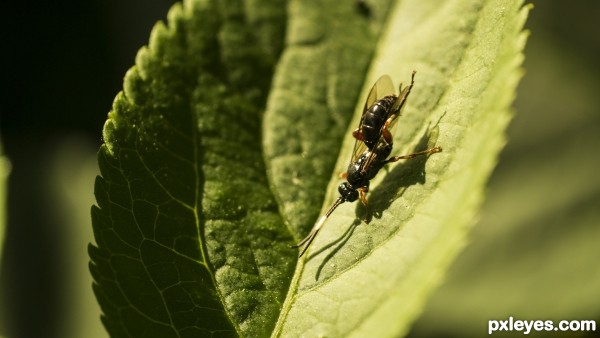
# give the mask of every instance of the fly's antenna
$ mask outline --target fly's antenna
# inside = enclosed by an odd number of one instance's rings
[[[302,241],[295,245],[291,246],[293,248],[301,248],[304,244],[304,247],[300,253],[299,257],[302,257],[316,236],[317,234],[324,224],[326,220],[331,214],[341,203],[345,202],[345,200],[341,195],[333,204],[324,215],[320,217],[315,225],[309,234]]]

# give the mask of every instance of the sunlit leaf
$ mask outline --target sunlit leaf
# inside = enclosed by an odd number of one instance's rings
[[[414,337],[424,337],[442,334],[459,337],[480,337],[489,320],[506,320],[510,317],[521,320],[553,320],[555,325],[562,320],[596,319],[600,310],[600,270],[596,261],[600,254],[597,239],[600,235],[600,177],[596,174],[600,159],[596,156],[589,156],[591,147],[600,143],[600,126],[596,108],[600,102],[596,93],[600,83],[590,68],[594,64],[581,62],[575,51],[565,49],[553,41],[555,37],[539,36],[527,45],[526,77],[521,85],[516,105],[520,113],[508,130],[510,141],[502,154],[500,164],[492,176],[478,226],[473,230],[471,243],[459,256],[449,271],[447,280],[431,297],[423,314],[413,329]],[[533,330],[527,335],[546,337],[550,332]],[[548,100],[548,96],[561,99]],[[566,334],[558,331],[557,336]]]
[[[521,31],[527,14],[520,1],[498,1],[483,3],[476,1],[401,1],[390,15],[389,24],[381,40],[364,89],[366,91],[379,75],[387,73],[396,81],[409,81],[411,70],[417,70],[416,83],[395,136],[396,153],[401,154],[436,144],[445,150],[441,153],[389,166],[389,171],[374,180],[370,194],[370,205],[377,217],[369,224],[359,223],[364,211],[361,206],[344,205],[337,210],[298,267],[276,330],[280,336],[310,335],[315,336],[396,336],[405,333],[411,322],[419,313],[428,295],[439,283],[448,265],[463,246],[482,200],[485,183],[505,142],[504,131],[512,115],[509,109],[521,73],[518,67],[521,63],[525,36]],[[344,172],[352,148],[353,140],[348,132],[336,168]],[[340,180],[332,180],[328,202],[335,198],[335,187]],[[356,119],[362,107],[359,101]]]

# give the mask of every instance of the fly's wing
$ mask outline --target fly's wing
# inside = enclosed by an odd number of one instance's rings
[[[389,75],[386,74],[381,76],[375,83],[371,89],[368,95],[364,105],[363,110],[359,124],[357,130],[362,130],[363,123],[366,113],[371,106],[376,102],[382,98],[388,95],[394,94],[394,90],[393,83]],[[350,163],[354,163],[367,148],[363,141],[357,139],[354,146],[352,158]]]
[[[393,106],[392,105],[393,119],[387,129],[391,131],[393,127],[398,119],[409,95],[414,84],[414,78],[416,73],[417,72],[413,71],[410,85],[402,89],[402,82],[399,86],[399,94]]]
[[[376,150],[387,144],[387,143],[382,136],[376,145],[373,149],[368,155],[367,157],[361,165],[360,168],[360,172],[365,175],[375,160],[378,155],[379,157],[379,155]]]
[[[394,88],[393,83],[389,75],[386,74],[381,76],[375,83],[371,89],[368,96],[363,109],[363,117],[368,108],[370,107],[377,101],[382,98],[388,95],[394,94]]]
[[[367,148],[366,144],[361,140],[356,139],[352,155],[349,165],[357,161],[361,154],[365,153],[364,152]]]

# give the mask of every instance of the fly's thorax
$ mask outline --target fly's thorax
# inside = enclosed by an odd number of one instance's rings
[[[368,185],[368,180],[365,175],[362,171],[365,162],[371,153],[371,151],[367,150],[359,156],[357,160],[349,165],[347,172],[347,180],[350,185],[356,189]]]
[[[364,178],[368,181],[374,178],[382,167],[387,163],[386,161],[392,150],[392,146],[384,142],[380,142],[377,146],[374,151],[375,157],[371,162],[364,175]]]

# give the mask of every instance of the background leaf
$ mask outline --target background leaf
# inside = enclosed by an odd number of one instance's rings
[[[4,251],[3,250],[5,233],[6,215],[6,207],[7,181],[11,168],[10,162],[8,160],[4,155],[1,141],[0,144],[0,263],[3,263],[2,256]],[[5,311],[4,302],[0,302],[0,316],[4,318],[8,317]],[[2,320],[0,324],[4,324]]]
[[[511,116],[509,109],[520,74],[518,68],[523,58],[520,54],[525,42],[525,35],[521,32],[527,13],[519,1],[496,1],[483,4],[478,1],[447,1],[440,6],[439,2],[403,1],[392,12],[364,90],[368,89],[379,75],[387,72],[392,78],[408,80],[412,69],[418,70],[416,84],[395,136],[396,152],[402,154],[436,144],[445,148],[443,153],[391,166],[388,173],[376,178],[370,194],[370,204],[377,216],[368,226],[357,223],[363,212],[361,206],[345,205],[338,209],[311,248],[304,264],[299,265],[276,330],[282,336],[312,335],[319,336],[394,336],[406,333],[408,326],[420,311],[428,295],[439,282],[451,260],[464,245],[466,236],[482,198],[483,188],[504,142],[503,132]],[[337,166],[338,171],[344,171],[352,148],[353,139],[347,136]],[[329,201],[333,201],[335,180],[330,188]],[[357,119],[362,107],[359,102],[356,113]]]
[[[7,186],[6,182],[11,169],[10,163],[4,155],[1,141],[0,144],[0,262],[2,262],[1,258],[2,258],[6,217],[5,209],[6,205],[6,200]]]
[[[71,297],[65,297],[62,301],[65,307],[66,316],[71,319],[60,325],[59,337],[73,337],[102,338],[107,337],[107,333],[99,319],[101,313],[99,305],[90,286],[93,281],[89,271],[89,256],[85,254],[89,243],[93,240],[92,221],[90,217],[89,206],[94,202],[93,187],[90,183],[98,175],[97,146],[80,135],[71,135],[71,137],[65,137],[61,143],[53,147],[47,159],[42,160],[44,167],[49,168],[48,177],[43,181],[50,186],[41,189],[40,193],[45,201],[52,201],[54,206],[47,216],[55,221],[53,231],[56,236],[55,241],[60,242],[64,255],[62,273],[63,287]],[[61,242],[60,239],[63,235],[72,240]]]

